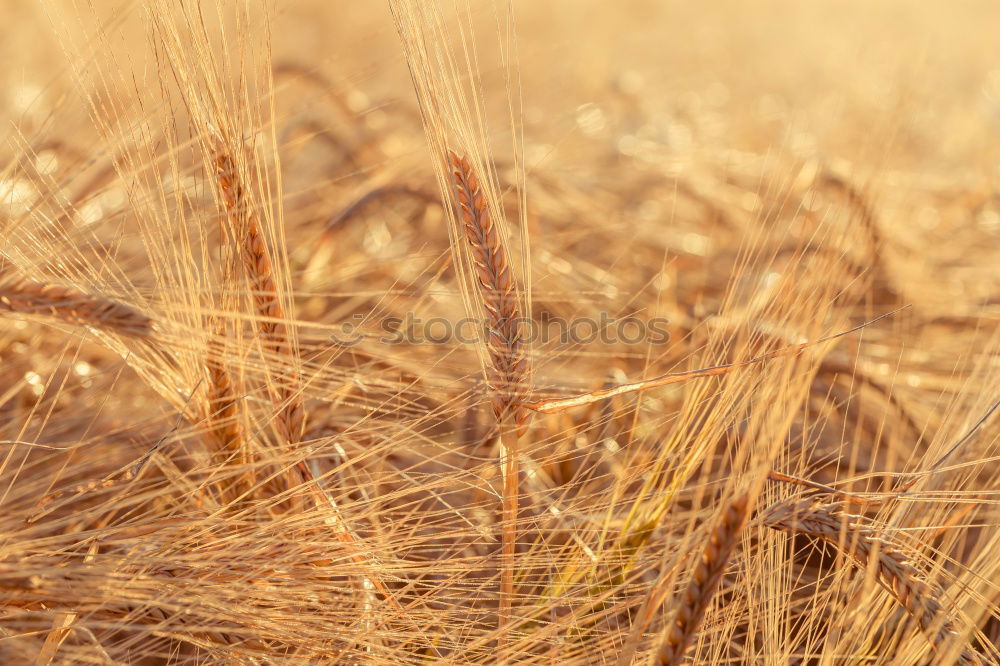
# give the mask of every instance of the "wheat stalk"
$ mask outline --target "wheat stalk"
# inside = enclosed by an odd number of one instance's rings
[[[22,314],[51,316],[71,324],[88,326],[134,337],[146,337],[152,332],[152,320],[135,309],[118,301],[81,291],[75,288],[19,277],[9,276],[0,281],[0,310]]]
[[[945,596],[943,590],[925,580],[903,551],[882,539],[869,527],[860,522],[860,517],[843,512],[838,504],[820,504],[811,499],[778,503],[762,516],[763,523],[773,529],[794,534],[804,534],[833,545],[864,568],[874,559],[878,579],[911,616],[915,618],[935,649],[946,654],[962,635],[955,620],[949,616],[939,600]],[[991,663],[986,657],[969,647],[963,647],[957,658],[957,663],[967,666],[979,666]]]
[[[296,351],[289,338],[285,312],[278,295],[279,290],[274,277],[273,264],[258,220],[252,209],[231,152],[222,148],[215,152],[217,180],[226,212],[235,233],[246,277],[250,283],[253,300],[258,316],[258,330],[266,349],[279,358],[286,357],[293,361]],[[289,443],[298,443],[304,430],[305,414],[300,394],[297,389],[297,378],[293,376],[281,382],[275,390],[275,400],[278,411],[276,425],[282,438]]]
[[[676,605],[671,621],[665,630],[655,661],[659,666],[671,666],[681,663],[686,652],[694,640],[705,613],[723,575],[750,512],[751,503],[749,494],[741,494],[732,500],[722,513],[717,525],[711,534],[692,574],[691,581]]]
[[[490,362],[485,368],[491,404],[499,424],[501,443],[501,468],[503,473],[502,546],[499,621],[502,629],[510,621],[514,589],[514,564],[519,496],[517,439],[525,432],[529,411],[520,405],[526,392],[527,366],[520,330],[521,316],[518,291],[498,229],[493,220],[477,176],[469,160],[449,151],[452,178],[458,205],[459,215],[473,266],[481,302],[486,314],[486,345]]]
[[[296,351],[288,336],[285,315],[278,296],[278,290],[273,273],[273,265],[258,222],[250,207],[231,154],[223,148],[214,155],[218,181],[227,214],[234,229],[239,236],[242,261],[248,279],[253,287],[254,304],[260,316],[258,326],[261,337],[272,353],[290,358],[294,364]],[[316,474],[302,460],[293,466],[307,486],[316,506],[325,505],[332,511],[332,521],[337,539],[351,550],[350,559],[357,564],[374,568],[377,564],[369,553],[359,552],[360,545],[343,516],[337,504],[322,487]],[[298,443],[304,430],[305,416],[301,397],[295,389],[296,381],[283,382],[275,392],[275,398],[279,412],[277,422],[279,433],[287,443]],[[393,609],[401,614],[406,612],[378,576],[371,572],[364,575],[365,580],[382,596]],[[224,372],[213,371],[210,367],[215,392],[223,396],[217,400],[228,400],[232,394],[227,387],[228,375]],[[220,436],[227,439],[230,434],[224,433]],[[414,627],[422,634],[421,627]],[[436,647],[431,650],[437,655]]]

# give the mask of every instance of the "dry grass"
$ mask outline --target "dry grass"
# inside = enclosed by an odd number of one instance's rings
[[[1000,110],[1000,78],[988,49],[996,7],[915,6],[902,0],[859,6],[768,0],[762,5],[634,1],[621,5],[400,0],[371,4],[53,0],[9,5],[0,51],[10,65],[0,91],[0,380],[0,663],[23,664],[859,664],[995,664],[1000,640],[1000,444],[999,148],[991,144]],[[443,331],[471,317],[460,338]]]

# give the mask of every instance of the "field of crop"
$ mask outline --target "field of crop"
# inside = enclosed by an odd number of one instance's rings
[[[0,664],[282,664],[837,665],[1000,664],[1000,74],[996,2],[575,0],[0,0],[0,554]]]

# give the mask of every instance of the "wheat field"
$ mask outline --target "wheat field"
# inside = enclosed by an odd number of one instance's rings
[[[1000,67],[995,57],[996,3],[884,2],[500,0],[336,0],[3,0],[0,45],[0,637],[0,664],[633,664],[1000,664]]]

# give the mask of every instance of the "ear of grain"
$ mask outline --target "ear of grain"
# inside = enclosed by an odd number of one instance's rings
[[[682,663],[686,652],[697,636],[697,632],[736,546],[750,510],[750,496],[742,493],[731,501],[722,514],[705,547],[693,571],[690,583],[675,606],[673,616],[664,633],[655,663],[661,666],[671,666]]]
[[[244,441],[238,418],[238,406],[231,379],[225,368],[218,359],[208,359],[207,364],[209,373],[209,400],[210,418],[212,425],[211,432],[221,450],[231,453],[242,451]]]
[[[274,355],[279,360],[287,360],[289,372],[279,382],[273,393],[278,413],[276,424],[280,436],[287,442],[294,443],[300,441],[305,425],[305,415],[295,370],[296,351],[288,333],[286,314],[279,298],[279,290],[274,277],[273,264],[258,220],[251,207],[232,152],[224,147],[218,147],[214,157],[218,184],[225,210],[237,239],[240,255],[257,313],[258,330],[265,350]]]
[[[822,505],[810,500],[780,502],[763,515],[763,523],[773,529],[793,534],[803,534],[823,541],[835,547],[864,568],[874,557],[878,579],[900,604],[918,623],[936,650],[948,654],[961,639],[960,627],[944,608],[940,600],[945,596],[943,590],[926,581],[903,552],[881,538],[869,527],[859,522],[859,517],[844,513],[837,504]],[[957,656],[957,663],[967,666],[990,664],[990,660],[966,645]]]
[[[487,370],[491,404],[499,420],[512,415],[520,435],[524,432],[529,414],[528,410],[520,406],[526,393],[527,365],[521,334],[521,316],[518,290],[497,228],[493,221],[474,169],[468,159],[451,152],[449,156],[462,226],[474,268],[478,290],[486,316],[486,344],[491,363]]]
[[[152,331],[152,320],[133,308],[120,302],[100,296],[87,293],[71,287],[38,281],[26,278],[9,276],[5,279],[0,278],[0,309],[19,314],[50,316],[75,325],[82,325],[133,337],[147,337]]]

